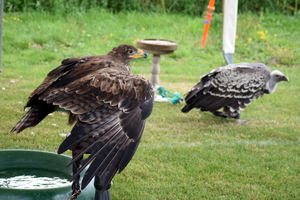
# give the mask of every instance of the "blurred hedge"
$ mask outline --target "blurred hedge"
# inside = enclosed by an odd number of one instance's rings
[[[209,0],[4,0],[4,8],[5,12],[18,12],[34,10],[42,10],[56,13],[59,12],[67,13],[77,11],[87,11],[92,8],[96,8],[108,10],[113,12],[128,11],[152,12],[180,13],[195,16],[202,15],[206,11],[207,5]],[[265,1],[257,0],[239,0],[239,12],[264,12],[266,11],[276,13],[282,13],[292,15],[299,13],[300,2],[297,0],[269,0]],[[222,1],[216,0],[215,7],[216,7],[215,12],[222,12]]]

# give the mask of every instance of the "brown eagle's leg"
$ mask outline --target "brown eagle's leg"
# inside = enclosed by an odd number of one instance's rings
[[[73,176],[72,190],[72,196],[67,200],[72,200],[77,199],[78,195],[81,193],[79,179],[80,181],[80,173],[78,176],[74,178]],[[82,157],[72,164],[72,171],[73,175],[77,172],[79,167],[80,167],[82,159],[83,159],[83,155]],[[72,157],[74,158],[76,155],[76,151],[78,147],[78,145],[76,145],[72,147]]]

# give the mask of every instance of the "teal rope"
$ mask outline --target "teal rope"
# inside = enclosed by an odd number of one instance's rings
[[[160,86],[161,87],[157,88],[158,94],[162,96],[163,98],[167,98],[172,104],[181,104],[183,101],[184,100],[183,97],[181,97],[179,92],[173,93],[165,89],[164,87]],[[169,97],[168,95],[169,94],[173,97]]]

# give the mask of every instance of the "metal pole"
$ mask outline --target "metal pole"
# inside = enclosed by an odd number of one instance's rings
[[[3,20],[2,22],[3,14],[3,0],[0,0],[0,21],[1,19],[0,24],[0,75],[2,72],[2,26]]]

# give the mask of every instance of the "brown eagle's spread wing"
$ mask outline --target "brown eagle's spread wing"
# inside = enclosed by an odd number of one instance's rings
[[[71,133],[59,147],[58,153],[62,153],[76,145],[77,146],[73,153],[74,157],[72,162],[76,162],[85,153],[91,154],[79,169],[78,173],[88,164],[93,161],[85,175],[82,184],[83,189],[97,172],[100,177],[104,172],[109,171],[109,175],[106,176],[108,185],[114,174],[118,171],[124,169],[134,152],[138,144],[144,128],[145,120],[151,113],[153,101],[153,96],[151,83],[147,80],[127,72],[119,72],[116,70],[107,68],[95,73],[91,74],[58,90],[52,91],[48,91],[40,97],[48,102],[71,111],[73,114],[77,114],[78,120]]]
[[[127,45],[121,45],[105,56],[94,56],[68,59],[63,61],[62,65],[50,72],[42,84],[32,93],[26,106],[31,108],[12,130],[13,131],[19,132],[26,128],[35,126],[51,112],[58,108],[64,108],[77,118],[76,123],[70,134],[62,143],[59,148],[58,153],[62,153],[71,148],[73,155],[71,163],[78,169],[74,171],[73,180],[77,184],[79,174],[89,163],[90,165],[82,181],[82,189],[86,186],[95,175],[102,177],[106,172],[104,187],[102,190],[106,189],[116,172],[124,169],[132,157],[139,143],[145,124],[146,118],[150,115],[152,110],[154,93],[150,82],[144,78],[129,72],[129,63],[130,59],[144,56],[142,51]],[[83,160],[83,154],[90,154],[90,156]]]
[[[27,128],[36,126],[42,120],[50,113],[60,108],[57,105],[50,104],[43,100],[40,96],[47,90],[59,90],[59,87],[69,82],[73,82],[89,74],[96,70],[106,67],[112,67],[102,64],[107,59],[107,56],[90,56],[86,57],[71,58],[63,60],[61,65],[49,72],[47,76],[44,80],[30,95],[27,103],[24,108],[29,107],[31,108],[15,126],[12,130],[18,133]]]

